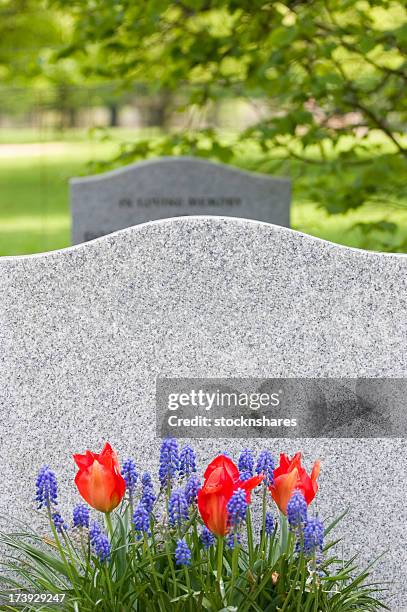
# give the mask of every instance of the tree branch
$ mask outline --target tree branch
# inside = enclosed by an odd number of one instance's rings
[[[332,59],[343,80],[352,96],[352,106],[359,109],[363,113],[384,133],[385,133],[388,137],[402,154],[407,157],[407,149],[403,147],[394,135],[392,130],[385,120],[379,117],[367,106],[361,102],[356,89],[347,77],[341,65],[336,60]]]

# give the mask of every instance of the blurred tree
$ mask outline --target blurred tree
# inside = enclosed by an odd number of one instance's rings
[[[91,73],[130,82],[148,82],[156,91],[183,92],[183,103],[192,108],[212,107],[226,95],[243,98],[256,107],[264,99],[258,120],[229,140],[213,127],[192,131],[174,132],[156,142],[147,140],[124,146],[117,164],[154,154],[190,153],[231,161],[237,151],[257,150],[257,156],[270,171],[291,172],[301,186],[305,180],[310,200],[317,201],[331,213],[340,213],[373,200],[396,200],[406,185],[406,142],[402,134],[406,119],[406,62],[407,26],[404,2],[385,0],[291,0],[284,2],[261,0],[149,0],[143,3],[130,0],[54,0],[53,4],[71,10],[76,20],[75,37],[64,53],[80,56]]]
[[[80,83],[81,76],[74,59],[62,60],[57,67],[52,63],[52,55],[67,44],[72,28],[72,19],[66,14],[56,10],[49,10],[44,0],[0,0],[0,74],[1,78],[0,97],[0,112],[11,114],[25,113],[29,111],[39,111],[44,108],[59,110],[61,117],[61,125],[74,123],[78,103],[76,99],[70,95],[70,86]]]
[[[60,25],[56,19],[56,12],[47,11],[44,3],[40,0],[0,0],[0,81],[4,83],[11,82],[15,85],[26,85],[28,80],[41,73],[41,60],[40,51],[45,46],[53,46],[61,43]]]
[[[109,110],[111,125],[117,125],[120,105],[123,100],[123,94],[116,84],[103,82],[83,69],[80,58],[75,58],[62,54],[72,38],[73,28],[73,18],[67,10],[62,10],[55,6],[50,7],[45,0],[0,0],[0,113],[11,115],[26,115],[30,113],[40,113],[45,110],[54,110],[58,116],[58,127],[63,129],[76,126],[78,111],[93,105],[104,106]],[[58,55],[58,62],[54,61]]]

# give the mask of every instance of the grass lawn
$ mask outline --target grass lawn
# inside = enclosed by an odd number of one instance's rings
[[[112,145],[99,143],[96,148],[85,142],[55,142],[40,144],[0,145],[0,255],[13,255],[40,252],[70,246],[70,221],[68,183],[69,178],[86,172],[87,164],[98,156],[111,155]]]
[[[38,144],[38,135],[27,130],[16,132],[0,130],[0,255],[14,255],[41,252],[65,247],[70,245],[70,221],[68,191],[68,178],[89,173],[88,162],[109,158],[115,151],[115,143],[93,141],[83,132],[79,131],[63,136],[50,133],[42,136],[42,142]],[[359,230],[351,227],[357,223],[385,220],[399,224],[398,234],[392,240],[403,237],[407,239],[407,207],[385,209],[377,205],[366,205],[355,211],[342,215],[330,216],[294,192],[292,211],[292,226],[296,229],[335,242],[352,246],[380,250],[382,235],[373,233],[366,237]],[[123,135],[123,129],[115,134],[118,141]]]

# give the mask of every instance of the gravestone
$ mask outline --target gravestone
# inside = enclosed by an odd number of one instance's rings
[[[196,158],[180,157],[170,157],[136,163],[104,174],[71,180],[72,243],[77,244],[141,223],[166,218],[191,215],[221,215],[259,220],[289,227],[290,215],[291,184],[289,180],[241,170],[233,167]]]
[[[303,436],[299,427],[298,438],[281,434],[266,441],[263,437],[217,438],[208,434],[192,441],[197,449],[201,468],[221,450],[235,456],[244,447],[292,453],[302,449],[307,467],[319,456],[322,467],[317,505],[321,516],[330,518],[351,507],[341,526],[346,551],[359,552],[362,565],[388,550],[376,569],[375,578],[391,581],[388,601],[392,610],[403,610],[406,602],[407,521],[407,446],[405,442],[405,420],[396,428],[387,425],[400,417],[397,397],[390,402],[392,379],[405,381],[407,370],[407,256],[365,252],[336,245],[284,228],[254,221],[214,217],[187,217],[138,225],[93,242],[45,254],[0,259],[0,463],[3,469],[0,513],[36,523],[32,501],[36,471],[47,462],[59,475],[61,508],[68,509],[79,500],[72,481],[76,470],[70,455],[88,448],[97,451],[108,439],[122,458],[133,455],[139,469],[157,470],[159,444],[155,411],[156,392],[167,379],[228,379],[233,389],[244,389],[248,379],[282,381],[306,379],[344,380],[344,387],[338,391],[347,402],[349,419],[355,404],[363,426],[364,413],[353,400],[356,387],[368,402],[368,416],[377,427],[375,412],[382,411],[385,420],[372,437],[350,437],[342,412],[338,423],[327,421],[327,434],[322,437]],[[376,391],[368,382],[372,379],[379,385]]]

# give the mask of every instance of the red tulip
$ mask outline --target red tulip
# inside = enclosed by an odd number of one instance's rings
[[[99,455],[88,450],[84,455],[76,454],[73,457],[79,469],[75,479],[75,483],[81,495],[87,503],[97,510],[105,513],[110,512],[117,507],[124,495],[126,486],[123,478],[120,473],[120,469],[116,453],[107,442]]]
[[[210,531],[216,535],[223,536],[228,532],[228,519],[227,504],[235,491],[240,488],[245,490],[247,503],[251,503],[251,490],[257,486],[263,480],[263,476],[256,476],[244,481],[240,481],[240,474],[238,469],[231,459],[221,454],[211,462],[204,473],[204,483],[202,488],[198,492],[198,509],[205,524]]]
[[[308,505],[312,502],[318,490],[318,485],[317,480],[320,470],[320,464],[319,460],[315,461],[310,477],[304,468],[301,464],[301,453],[297,452],[292,459],[283,453],[280,454],[280,464],[274,471],[274,483],[269,487],[272,496],[276,504],[284,514],[286,513],[287,505],[291,497],[295,490],[301,490]]]

